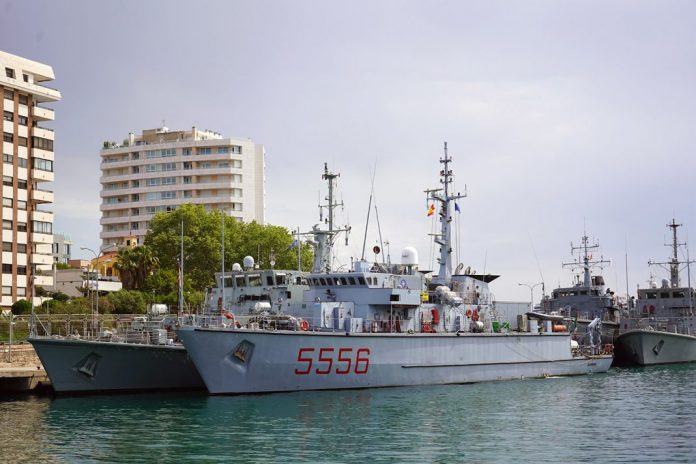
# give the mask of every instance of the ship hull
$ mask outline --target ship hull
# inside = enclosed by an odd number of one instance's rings
[[[152,345],[52,338],[32,338],[30,340],[46,371],[56,393],[87,393],[129,391],[199,389],[205,388],[202,380],[182,345]]]
[[[181,328],[179,334],[211,394],[228,394],[424,385],[467,383],[561,375],[578,375],[609,370],[612,360],[611,356],[573,358],[570,353],[570,340],[568,334],[358,334]]]
[[[696,361],[696,337],[692,336],[661,331],[647,330],[631,330],[619,335],[615,342],[616,365],[638,365],[642,366],[664,364],[692,362]]]

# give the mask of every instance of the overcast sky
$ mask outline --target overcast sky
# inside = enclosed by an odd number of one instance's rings
[[[372,171],[376,165],[375,192],[382,235],[395,262],[406,245],[418,248],[422,268],[432,268],[424,189],[437,186],[443,142],[448,140],[458,191],[467,187],[468,197],[459,204],[460,261],[474,269],[503,275],[492,288],[499,300],[529,300],[529,288],[517,286],[546,280],[546,289],[571,284],[572,274],[560,265],[571,260],[570,242],[578,243],[584,230],[602,246],[599,254],[614,261],[603,272],[610,288],[626,292],[625,254],[631,291],[649,278],[648,259],[667,260],[668,223],[673,216],[684,225],[682,239],[694,225],[696,94],[696,3],[687,1],[579,1],[297,2],[64,1],[0,0],[0,49],[53,66],[63,101],[52,105],[56,109],[55,232],[64,232],[74,241],[75,257],[81,257],[80,246],[99,247],[99,150],[104,140],[122,140],[129,133],[166,124],[172,130],[208,128],[229,136],[248,137],[266,146],[267,222],[305,230],[318,222],[317,202],[324,162],[341,175],[338,186],[346,206],[340,222],[348,221],[353,229],[348,247],[340,247],[344,261],[361,253]],[[373,218],[368,234],[368,249],[379,235]],[[652,269],[659,279],[667,276],[663,270]]]

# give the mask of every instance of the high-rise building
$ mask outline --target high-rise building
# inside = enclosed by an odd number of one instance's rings
[[[132,133],[121,143],[105,142],[101,151],[102,243],[104,247],[109,245],[126,246],[142,244],[151,219],[157,212],[170,211],[185,203],[201,204],[210,209],[222,210],[241,221],[265,223],[265,205],[264,146],[249,140],[226,138],[216,132],[194,128],[189,131],[169,131],[165,126],[157,129],[144,130],[138,137]]]
[[[2,236],[2,280],[0,306],[7,307],[20,299],[29,299],[33,294],[32,285],[49,287],[53,284],[52,272],[53,214],[45,207],[53,203],[54,193],[45,187],[46,183],[54,181],[53,160],[54,131],[40,124],[54,120],[54,110],[41,105],[61,100],[60,92],[42,84],[54,79],[54,72],[50,66],[0,51],[0,91],[3,95],[3,152],[2,175],[3,179]]]
[[[66,235],[62,234],[53,234],[53,245],[52,254],[55,263],[69,264],[68,263],[71,259],[71,255],[73,242]]]

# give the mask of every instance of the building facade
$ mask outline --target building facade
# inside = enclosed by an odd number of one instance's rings
[[[157,212],[174,210],[177,206],[187,203],[201,204],[207,209],[223,210],[229,215],[245,222],[255,221],[263,224],[265,220],[265,154],[263,145],[248,140],[225,138],[218,133],[193,127],[190,131],[170,131],[165,127],[143,131],[138,137],[132,133],[120,144],[105,141],[101,154],[101,227],[102,246],[115,245],[120,247],[142,244],[151,219]]]
[[[53,250],[52,248],[53,261],[56,263],[60,263],[67,264],[71,259],[71,255],[73,242],[66,235],[62,234],[53,234]]]
[[[51,287],[53,282],[52,275],[53,213],[47,209],[53,203],[54,195],[45,185],[54,180],[53,164],[54,160],[54,131],[44,126],[46,122],[54,120],[54,111],[43,104],[60,101],[61,93],[42,84],[55,78],[50,66],[0,51],[0,91],[3,96],[3,152],[2,175],[3,179],[2,236],[2,286],[0,306],[8,307],[20,299],[30,299],[33,294],[32,285]]]

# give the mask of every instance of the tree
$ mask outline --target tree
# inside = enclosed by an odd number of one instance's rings
[[[145,242],[159,259],[160,269],[178,273],[181,244],[181,225],[183,220],[184,228],[184,286],[192,291],[199,291],[214,284],[214,274],[221,270],[221,243],[223,216],[221,211],[207,211],[200,205],[186,204],[169,213],[158,213],[152,218]],[[258,261],[258,266],[262,268],[271,268],[270,260],[274,259],[276,269],[297,269],[297,250],[292,248],[293,236],[283,227],[240,222],[229,216],[224,215],[225,237],[225,260],[226,270],[231,270],[233,263],[242,263],[245,256],[254,256]],[[312,249],[308,246],[301,246],[301,261],[303,269],[310,270],[312,261]],[[169,290],[170,279],[165,289]]]
[[[25,299],[20,299],[15,302],[11,307],[13,314],[18,315],[25,314],[30,312],[32,307],[31,303]]]
[[[147,305],[146,300],[142,292],[126,290],[121,290],[107,295],[107,299],[113,307],[112,312],[118,314],[145,314]]]
[[[119,250],[117,260],[114,264],[114,268],[118,271],[124,288],[128,290],[136,290],[142,288],[146,278],[158,267],[159,261],[150,247],[143,245],[133,248],[126,248]]]
[[[66,263],[58,262],[55,264],[56,269],[60,270],[71,269],[70,265]]]

